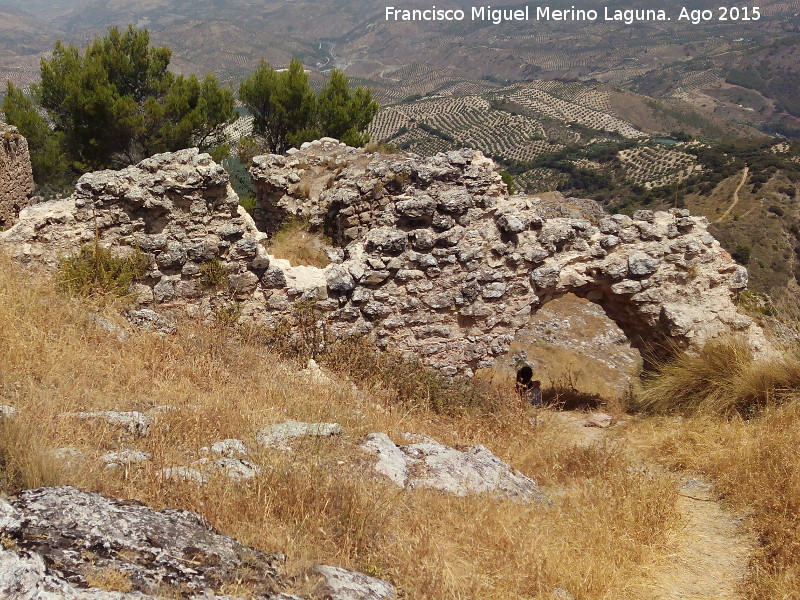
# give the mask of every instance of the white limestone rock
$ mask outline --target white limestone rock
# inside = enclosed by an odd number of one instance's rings
[[[310,423],[290,420],[283,423],[270,425],[257,432],[256,438],[259,444],[266,447],[288,450],[292,449],[291,443],[310,437],[329,437],[343,433],[343,427],[337,423]]]
[[[453,448],[426,437],[414,436],[415,442],[407,445],[396,445],[385,433],[372,433],[360,447],[371,455],[376,457],[375,470],[389,478],[394,484],[407,489],[422,488],[435,489],[450,494],[461,496],[480,494],[496,494],[520,500],[547,501],[547,497],[533,480],[523,475],[498,458],[482,445]]]
[[[395,589],[389,582],[360,573],[344,569],[339,567],[320,565],[313,570],[324,578],[320,591],[332,600],[395,600],[397,596]]]

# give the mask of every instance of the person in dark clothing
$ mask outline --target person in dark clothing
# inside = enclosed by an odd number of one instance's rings
[[[516,380],[516,387],[519,394],[528,400],[532,406],[538,406],[542,405],[541,384],[540,380],[532,380],[533,374],[532,368],[528,365],[524,365],[517,371]]]

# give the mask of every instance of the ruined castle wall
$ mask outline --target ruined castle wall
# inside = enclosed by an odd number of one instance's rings
[[[15,127],[0,123],[0,229],[12,225],[15,221],[20,210],[30,204],[30,197],[34,190],[34,185],[27,141],[18,131]]]
[[[751,336],[755,347],[764,343],[759,329],[736,309],[736,297],[747,285],[747,274],[707,231],[707,221],[680,209],[668,212],[639,211],[632,216],[606,214],[592,201],[569,199],[568,206],[534,197],[509,196],[491,160],[472,150],[453,151],[426,159],[408,155],[364,157],[363,153],[323,140],[290,155],[257,158],[252,173],[256,182],[267,178],[272,182],[271,203],[276,204],[276,182],[304,178],[321,164],[337,165],[334,178],[319,195],[297,204],[297,194],[291,185],[283,187],[284,198],[277,202],[336,233],[344,248],[341,263],[327,268],[328,296],[340,304],[330,317],[343,330],[370,331],[381,347],[409,350],[446,374],[469,373],[492,364],[493,358],[506,352],[517,331],[536,310],[551,300],[570,292],[598,303],[626,334],[634,347],[649,353],[676,347],[698,346],[723,331],[741,331]]]
[[[236,300],[240,318],[270,326],[292,317],[297,300],[314,300],[332,335],[371,334],[379,347],[412,353],[443,373],[470,375],[507,351],[510,343],[535,311],[552,299],[570,292],[598,303],[639,350],[695,346],[720,333],[736,330],[749,337],[754,349],[764,344],[762,332],[748,317],[738,314],[735,300],[747,283],[747,274],[707,231],[707,220],[679,210],[606,216],[594,202],[569,199],[569,206],[532,197],[509,196],[491,160],[472,150],[455,151],[425,159],[416,156],[370,154],[324,139],[284,156],[255,157],[252,174],[260,189],[268,189],[270,208],[278,219],[297,214],[329,232],[340,243],[332,264],[324,269],[288,263],[267,254],[268,237],[238,205],[223,169],[195,149],[159,155],[128,169],[85,174],[71,199],[33,206],[23,211],[18,224],[0,235],[0,242],[21,262],[56,267],[58,259],[93,238],[96,222],[101,243],[125,252],[137,247],[149,256],[151,268],[135,289],[141,302],[161,306],[183,305],[189,312],[209,315]],[[229,289],[209,289],[204,283],[204,265],[213,260],[224,268]]]

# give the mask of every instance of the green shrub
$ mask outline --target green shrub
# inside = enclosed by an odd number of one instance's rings
[[[749,246],[743,245],[739,245],[731,254],[732,258],[738,263],[742,265],[747,265],[750,261],[752,250]]]
[[[776,205],[772,205],[767,209],[770,213],[774,214],[779,217],[783,217],[785,213],[783,209],[780,207]]]
[[[203,288],[211,290],[226,291],[229,287],[228,275],[222,263],[219,259],[216,258],[205,262],[200,265],[200,283]]]
[[[149,259],[145,254],[138,250],[127,256],[115,256],[111,250],[96,244],[87,244],[81,247],[77,255],[61,261],[59,267],[59,282],[61,287],[71,295],[78,296],[108,295],[123,296],[128,293],[131,285],[135,279],[144,275],[148,269]]]
[[[500,174],[503,181],[507,186],[509,195],[514,194],[516,190],[516,186],[512,175],[506,171],[501,171]]]
[[[227,328],[235,325],[242,313],[242,304],[238,302],[234,302],[219,306],[213,309],[214,320],[223,327]]]
[[[239,204],[251,215],[252,215],[255,209],[257,202],[255,198],[251,196],[240,196],[239,200]]]

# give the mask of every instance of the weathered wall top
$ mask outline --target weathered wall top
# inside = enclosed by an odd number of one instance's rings
[[[296,299],[316,299],[334,334],[370,333],[381,347],[414,352],[445,374],[471,374],[503,352],[531,314],[549,300],[569,292],[597,301],[639,349],[697,345],[719,333],[734,330],[747,334],[756,348],[764,342],[760,329],[736,310],[736,296],[747,284],[747,274],[707,231],[707,220],[678,211],[606,216],[592,201],[547,202],[535,197],[509,196],[491,160],[469,149],[423,159],[415,155],[372,155],[329,139],[307,144],[285,156],[256,157],[252,172],[261,196],[255,218],[263,230],[274,229],[283,217],[299,214],[321,227],[337,242],[333,263],[324,269],[287,263],[266,254],[268,237],[238,205],[224,171],[206,156],[192,149],[154,157],[127,169],[85,175],[72,198],[25,209],[18,224],[0,236],[0,247],[6,246],[20,261],[56,265],[58,257],[93,239],[96,221],[102,243],[123,248],[137,247],[151,256],[151,269],[136,289],[142,302],[185,303],[190,310],[210,313],[229,293],[206,291],[202,285],[202,263],[218,258],[227,272],[232,294],[241,302],[241,317],[271,324],[290,313]]]
[[[18,131],[15,127],[0,122],[0,229],[9,226],[14,223],[19,212],[22,208],[30,204],[30,197],[34,190],[34,184],[27,141]]]

